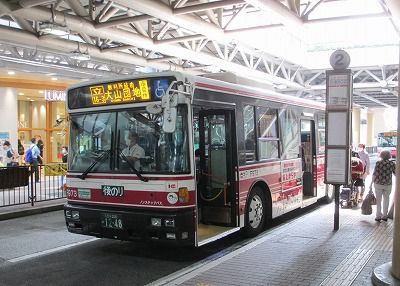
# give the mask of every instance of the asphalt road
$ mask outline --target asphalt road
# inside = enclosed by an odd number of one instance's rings
[[[136,242],[123,242],[114,240],[100,239],[68,233],[66,229],[62,211],[42,214],[4,221],[0,221],[0,286],[29,285],[131,285],[145,285],[187,267],[197,264],[206,263],[234,250],[251,241],[245,239],[239,234],[234,234],[218,241],[199,248],[172,247]],[[299,210],[275,220],[272,224],[270,231],[276,226],[284,224],[292,219],[319,207],[317,205],[310,208]]]

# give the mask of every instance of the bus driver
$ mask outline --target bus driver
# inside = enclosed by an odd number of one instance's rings
[[[128,135],[125,139],[127,147],[123,149],[122,154],[126,156],[129,161],[132,162],[136,170],[140,170],[140,159],[145,157],[145,152],[143,148],[138,145],[139,137],[136,133],[130,131]]]

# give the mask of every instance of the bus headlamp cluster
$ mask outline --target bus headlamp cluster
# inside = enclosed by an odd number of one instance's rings
[[[161,227],[163,225],[166,227],[175,227],[175,220],[172,218],[168,218],[164,219],[164,224],[163,223],[163,219],[161,218],[151,218],[151,226],[156,227]]]
[[[80,218],[80,216],[79,211],[75,210],[66,210],[65,213],[66,218],[70,218],[71,220],[71,218],[75,220],[79,220]]]

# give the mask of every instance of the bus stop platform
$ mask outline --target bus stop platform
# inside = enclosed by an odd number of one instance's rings
[[[148,285],[154,286],[165,285],[203,286],[240,285],[324,285],[328,286],[337,285],[350,285],[354,286],[373,285],[371,278],[375,268],[392,261],[393,227],[393,220],[375,222],[375,205],[371,215],[361,215],[361,208],[347,209],[340,209],[339,230],[333,231],[334,203],[327,205],[321,205],[293,220],[270,229],[253,239],[244,243],[241,247],[236,247],[221,254],[217,254],[192,266],[181,270],[154,282]]]

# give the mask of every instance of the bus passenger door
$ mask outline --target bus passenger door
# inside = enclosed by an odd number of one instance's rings
[[[199,166],[197,191],[199,204],[198,203],[200,222],[204,224],[214,224],[224,226],[236,226],[236,210],[235,205],[236,197],[234,191],[234,167],[235,157],[233,151],[235,126],[233,122],[234,118],[234,111],[226,110],[201,110],[199,113],[199,148],[197,151],[199,158]]]
[[[302,158],[303,178],[303,197],[313,197],[317,196],[316,181],[316,145],[315,128],[315,124],[314,120],[306,119],[301,119],[301,154]]]

